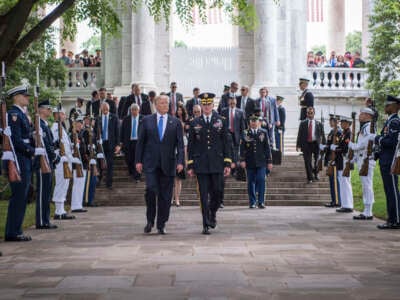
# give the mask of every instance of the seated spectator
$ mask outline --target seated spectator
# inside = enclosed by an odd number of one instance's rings
[[[70,59],[68,58],[66,49],[61,49],[61,57],[59,59],[63,61],[66,66],[68,66],[70,63]]]
[[[335,66],[335,67],[339,67],[343,68],[347,67],[347,65],[344,60],[344,56],[342,55],[338,55],[337,60]]]
[[[95,64],[96,67],[100,67],[101,66],[102,58],[102,53],[100,49],[96,49]]]
[[[356,51],[354,55],[353,68],[364,68],[365,66],[365,61],[363,61],[360,57],[360,52]]]

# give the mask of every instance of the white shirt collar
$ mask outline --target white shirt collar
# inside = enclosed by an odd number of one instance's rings
[[[20,106],[16,104],[13,105],[16,106],[18,108],[25,114],[25,110]]]
[[[162,115],[164,117],[162,118],[165,120],[166,120],[168,116],[168,114],[167,113],[163,115],[159,114],[161,113],[157,112],[157,119],[158,121]]]

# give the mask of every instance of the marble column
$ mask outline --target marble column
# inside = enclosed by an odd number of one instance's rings
[[[345,0],[325,0],[326,5],[327,3],[325,13],[327,25],[327,49],[326,47],[327,55],[328,59],[332,50],[336,51],[336,54],[345,54]]]
[[[370,42],[371,38],[371,33],[369,30],[369,19],[370,15],[372,15],[374,8],[374,0],[362,0],[362,48],[362,52],[361,54],[363,58],[367,58],[368,56],[368,46]]]
[[[253,95],[258,95],[258,89],[263,86],[277,86],[277,8],[277,4],[272,0],[256,0],[255,4],[259,19],[260,24],[254,35],[254,82],[251,90]]]
[[[138,83],[146,92],[150,89],[155,88],[155,80],[154,76],[155,66],[155,49],[156,45],[155,40],[155,23],[153,18],[149,13],[148,9],[143,4],[133,16],[132,25],[133,25],[132,32],[133,33],[132,40],[132,82]]]
[[[62,37],[62,33],[64,25],[63,18],[60,18],[60,48],[59,53],[61,53],[61,49],[65,49],[68,51],[72,51],[74,54],[75,56],[77,49],[77,44],[75,39],[73,40],[68,39],[64,40]]]

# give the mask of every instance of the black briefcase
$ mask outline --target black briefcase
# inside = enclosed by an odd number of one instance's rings
[[[271,150],[272,158],[272,164],[275,165],[281,165],[282,161],[282,152],[279,150],[273,149]]]

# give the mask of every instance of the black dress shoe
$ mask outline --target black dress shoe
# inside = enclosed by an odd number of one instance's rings
[[[319,181],[320,179],[318,175],[315,175],[314,179],[315,181]]]
[[[158,230],[158,234],[165,235],[166,233],[166,232],[165,228],[159,228]]]
[[[224,207],[224,203],[221,203],[219,208],[223,209]]]
[[[76,210],[71,210],[72,213],[85,213],[88,211],[85,209],[74,209]]]
[[[373,220],[373,216],[366,216],[363,214],[359,214],[361,215],[353,216],[354,221],[355,220]]]
[[[210,235],[210,232],[208,226],[207,226],[203,227],[203,229],[202,234],[206,235]]]
[[[257,205],[253,204],[248,207],[251,209],[253,209],[257,207],[255,206]]]
[[[148,222],[144,228],[144,233],[150,233],[152,230],[153,224],[149,223]]]
[[[51,224],[48,224],[40,226],[41,225],[37,226],[36,225],[36,229],[57,229],[58,227],[57,225],[53,224],[49,223]]]
[[[87,204],[88,207],[98,207],[98,205],[94,203],[90,203],[92,204]]]
[[[33,239],[29,236],[21,235],[17,235],[19,236],[11,237],[6,237],[5,240],[7,242],[27,242],[32,240]]]
[[[354,210],[349,208],[345,208],[341,207],[343,208],[336,209],[336,212],[341,213],[352,213],[353,211]]]
[[[307,184],[311,184],[313,181],[312,180],[308,180]]]
[[[323,205],[326,206],[324,207],[331,208],[336,207],[336,205],[331,203],[327,203]]]
[[[382,230],[393,229],[400,229],[400,224],[390,223],[383,223],[385,224],[381,224],[377,225],[377,228]]]
[[[262,203],[258,205],[258,208],[261,209],[265,209],[265,205]]]
[[[61,215],[54,215],[54,220],[70,220],[75,219],[75,216],[67,214],[63,214]]]
[[[108,191],[109,190],[113,190],[113,187],[111,186],[107,186]]]

